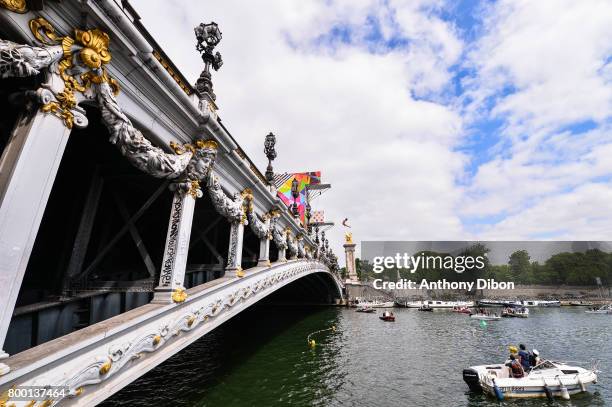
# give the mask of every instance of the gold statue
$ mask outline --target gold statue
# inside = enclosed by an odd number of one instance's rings
[[[346,232],[345,235],[345,243],[350,244],[354,243],[353,242],[352,237],[352,233],[350,232]]]

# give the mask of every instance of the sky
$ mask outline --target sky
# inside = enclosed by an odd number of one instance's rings
[[[341,220],[348,216],[354,241],[369,240],[610,240],[612,228],[612,2],[605,0],[472,1],[404,0],[306,0],[216,1],[131,0],[143,23],[184,75],[194,83],[204,66],[195,48],[194,26],[215,20],[224,36],[217,48],[225,64],[212,76],[220,115],[230,132],[263,172],[267,163],[263,150],[264,136],[271,131],[277,136],[278,158],[273,162],[276,172],[322,171],[322,180],[333,187],[313,203],[314,209],[322,209],[337,226],[328,232],[331,244],[343,264]]]

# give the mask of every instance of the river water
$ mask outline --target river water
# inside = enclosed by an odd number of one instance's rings
[[[222,407],[265,406],[494,406],[612,406],[612,316],[585,314],[583,308],[532,309],[529,319],[505,319],[483,326],[464,315],[448,311],[420,312],[410,309],[395,309],[396,323],[379,321],[377,314],[356,313],[353,309],[334,307],[308,308],[274,308],[261,306],[245,312],[212,332],[182,352],[156,368],[105,402],[104,407],[161,405]],[[462,378],[462,369],[469,366],[504,361],[509,343],[538,349],[543,358],[568,361],[583,367],[590,367],[594,359],[599,360],[599,383],[589,387],[589,392],[573,396],[571,401],[521,400],[496,401],[483,395],[470,393]],[[306,346],[307,334],[336,325],[336,332],[327,331],[314,336],[318,344],[313,351]]]

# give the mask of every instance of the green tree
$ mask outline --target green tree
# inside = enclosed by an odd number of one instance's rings
[[[533,281],[533,276],[531,268],[530,258],[529,253],[525,250],[517,250],[510,255],[508,264],[510,268],[514,281],[519,282],[525,284],[531,284]]]

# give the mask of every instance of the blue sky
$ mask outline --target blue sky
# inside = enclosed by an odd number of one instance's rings
[[[612,3],[602,0],[481,1],[405,0],[337,0],[294,2],[267,0],[252,4],[236,1],[210,1],[187,9],[179,2],[134,0],[145,24],[187,77],[196,79],[202,67],[192,45],[192,27],[202,21],[215,20],[225,35],[219,49],[226,63],[213,79],[224,123],[262,169],[266,163],[261,151],[263,136],[272,130],[279,136],[279,157],[274,164],[280,170],[296,171],[320,169],[334,188],[318,203],[331,221],[350,217],[356,239],[608,239],[612,221],[612,64]],[[342,230],[333,233],[340,242]]]

